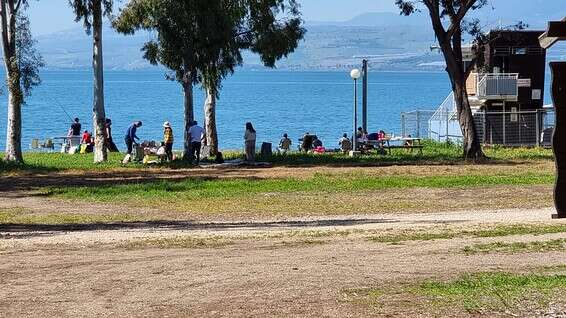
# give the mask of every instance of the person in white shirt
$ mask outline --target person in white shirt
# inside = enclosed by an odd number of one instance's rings
[[[203,138],[205,132],[203,128],[198,125],[197,121],[193,121],[193,125],[190,127],[188,132],[191,145],[190,152],[190,157],[189,159],[192,164],[195,159],[196,161],[196,165],[199,165],[200,161],[200,154],[202,143]]]
[[[244,136],[245,146],[245,153],[246,161],[251,162],[255,161],[255,156],[256,136],[256,132],[252,124],[253,123],[248,122],[247,124],[246,122],[246,128]]]

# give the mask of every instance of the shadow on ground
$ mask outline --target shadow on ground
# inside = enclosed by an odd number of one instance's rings
[[[210,230],[208,231],[221,230],[256,229],[276,229],[295,228],[318,227],[342,227],[362,225],[392,223],[396,223],[400,221],[389,219],[328,219],[326,220],[276,221],[264,222],[230,222],[204,223],[188,221],[158,221],[103,223],[81,224],[4,224],[0,225],[0,234],[10,235],[6,233],[18,233],[35,232],[39,233],[52,232],[75,232],[88,231],[111,230],[136,230],[143,229],[166,230]]]

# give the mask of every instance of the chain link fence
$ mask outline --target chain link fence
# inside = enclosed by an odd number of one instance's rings
[[[542,146],[546,147],[551,145],[551,137],[554,129],[555,117],[553,108],[534,111],[499,112],[475,112],[474,119],[478,135],[482,143],[489,145],[520,146]],[[401,114],[401,123],[402,135],[420,138],[427,138],[441,142],[456,142],[461,141],[462,135],[458,121],[453,111],[421,111],[405,112]]]
[[[430,138],[429,133],[429,122],[436,111],[426,110],[416,110],[418,111],[405,112],[401,113],[401,133],[403,137],[426,138]]]

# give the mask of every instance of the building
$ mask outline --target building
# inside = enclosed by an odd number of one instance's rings
[[[484,54],[484,60],[478,64],[467,80],[467,89],[478,133],[483,144],[518,146],[533,145],[540,144],[545,124],[544,96],[546,64],[546,50],[539,44],[539,38],[544,31],[506,31],[499,30],[490,32]],[[462,133],[450,121],[455,121],[455,105],[452,100],[448,99],[449,103],[445,101],[439,109],[437,116],[432,116],[430,124],[432,130],[441,130],[446,127],[445,137],[453,139]],[[472,59],[471,47],[467,47],[464,51],[464,64],[470,63]],[[431,131],[431,137],[435,139],[442,139],[442,132],[437,132],[435,137]]]

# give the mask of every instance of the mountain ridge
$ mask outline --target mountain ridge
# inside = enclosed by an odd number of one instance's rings
[[[367,12],[346,21],[314,21],[306,22],[307,33],[296,52],[278,63],[279,69],[296,70],[321,70],[346,69],[359,65],[361,58],[368,56],[374,69],[396,71],[426,71],[443,69],[443,60],[441,54],[429,50],[436,41],[428,18],[424,12],[407,17],[391,12]],[[75,28],[37,37],[39,50],[43,55],[49,69],[91,69],[91,40],[81,27]],[[530,12],[528,19],[522,19],[533,29],[544,29],[547,20],[558,19],[566,15],[566,6],[559,0],[532,0],[519,6],[515,2],[508,0],[497,1],[498,9],[493,9],[489,6],[475,13],[481,16],[485,26],[509,25],[519,21],[524,12]],[[106,69],[123,70],[154,69],[143,57],[140,49],[146,41],[153,37],[153,33],[143,32],[127,36],[117,33],[106,25],[104,29],[104,51],[105,65]],[[252,54],[246,53],[244,68],[255,69],[263,69],[259,58]],[[552,54],[559,56],[566,55],[565,49]]]

